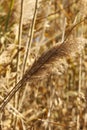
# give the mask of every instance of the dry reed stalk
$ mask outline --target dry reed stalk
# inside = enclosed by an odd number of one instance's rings
[[[33,77],[38,77],[36,78],[37,80],[39,75],[39,77],[43,76],[45,77],[46,75],[44,74],[48,74],[52,72],[52,68],[55,66],[56,67],[59,69],[60,69],[60,66],[61,62],[64,63],[64,59],[66,59],[66,58],[71,56],[77,52],[80,52],[81,50],[84,46],[84,45],[87,41],[86,39],[79,37],[81,38],[70,38],[65,41],[59,46],[58,44],[46,52],[41,55],[41,57],[39,57],[37,61],[34,62],[31,68],[27,70],[23,77],[15,86],[8,94],[4,99],[1,104],[0,106],[0,110],[2,111],[6,105],[11,99],[16,92],[22,87],[23,87],[28,80],[30,82],[31,81]],[[62,71],[62,68],[61,69]]]
[[[23,24],[25,24],[29,22],[29,19],[30,21],[33,17],[34,11],[36,0],[24,0],[23,13],[24,11],[23,15],[24,13],[23,18]],[[21,9],[20,11],[21,5],[21,0],[15,0],[14,11],[14,18],[18,21],[20,17],[20,13]],[[39,4],[39,3],[38,2],[38,4]]]

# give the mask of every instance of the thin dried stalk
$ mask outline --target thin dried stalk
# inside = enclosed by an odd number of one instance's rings
[[[37,12],[38,0],[36,0],[35,7],[34,14],[31,27],[31,30],[29,31],[30,37],[27,41],[26,53],[25,54],[24,59],[23,70],[23,74],[24,74],[26,63],[28,55],[30,55],[29,52],[30,54],[30,50],[32,42],[34,31],[35,24]]]
[[[20,14],[19,25],[18,38],[18,51],[17,60],[16,67],[17,73],[15,81],[15,84],[17,84],[18,79],[18,75],[20,60],[20,51],[19,51],[21,47],[22,31],[23,18],[24,6],[24,0],[21,0],[21,9]],[[14,96],[14,107],[17,108],[18,108],[19,100],[19,93],[16,93]],[[17,128],[16,127],[17,121],[17,117],[14,116],[13,121],[13,125],[14,123],[13,129]]]
[[[86,42],[86,40],[85,39],[80,37],[81,38],[77,38],[73,39],[74,38],[68,39],[63,43],[59,46],[58,44],[46,52],[42,54],[43,55],[39,58],[38,59],[38,60],[34,62],[31,68],[32,69],[28,69],[21,80],[15,85],[15,86],[8,94],[2,102],[0,106],[0,108],[1,112],[6,105],[11,99],[16,92],[23,86],[24,86],[27,81],[29,81],[30,82],[33,77],[37,76],[37,80],[39,75],[40,78],[40,76],[51,73],[52,69],[55,65],[55,67],[58,65],[56,64],[60,65],[60,61],[62,61],[63,62],[66,58],[71,56],[77,52],[81,51],[81,50]],[[57,67],[59,69],[60,66]]]
[[[24,75],[26,63],[28,56],[29,55],[30,55],[31,46],[34,33],[34,29],[36,20],[37,12],[38,0],[36,0],[35,7],[34,14],[32,22],[31,29],[29,29],[29,31],[30,37],[28,37],[27,42],[26,51],[25,52],[23,65],[23,69],[22,76]],[[20,109],[22,102],[21,100],[19,107],[19,109]],[[26,92],[26,89],[25,89],[23,94],[24,96]],[[21,97],[23,98],[25,96]]]
[[[21,43],[22,35],[22,30],[23,16],[23,12],[24,0],[22,0],[21,3],[21,10],[20,19],[19,28],[18,41],[18,52],[17,59],[16,68],[17,72],[19,71],[20,57],[20,51],[19,51],[21,47]],[[18,94],[15,95],[15,100],[14,104],[17,109],[18,101]],[[15,83],[16,84],[18,80],[18,72],[16,76]]]

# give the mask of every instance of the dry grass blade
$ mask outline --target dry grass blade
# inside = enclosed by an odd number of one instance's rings
[[[39,58],[38,59],[38,60],[34,62],[31,68],[32,69],[27,70],[23,77],[15,86],[8,94],[4,100],[2,102],[0,106],[0,110],[4,110],[3,109],[6,105],[11,99],[16,92],[28,81],[29,81],[33,78],[31,77],[37,76],[37,78],[41,76],[51,72],[53,67],[54,66],[58,63],[59,66],[60,64],[60,60],[63,61],[67,57],[72,55],[76,53],[74,52],[79,52],[83,47],[84,45],[87,41],[83,38],[69,38],[71,39],[67,39],[64,43],[63,42],[60,46],[58,45],[55,46],[46,52],[42,54],[43,55]]]

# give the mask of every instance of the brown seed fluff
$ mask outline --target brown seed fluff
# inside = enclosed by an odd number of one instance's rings
[[[71,56],[77,52],[80,52],[83,47],[84,47],[85,43],[87,43],[87,40],[83,38],[79,37],[81,38],[74,38],[74,39],[72,38],[67,40],[59,46],[57,45],[52,48],[48,51],[43,54],[42,54],[40,58],[38,58],[38,60],[34,62],[31,68],[27,70],[23,77],[15,86],[8,94],[2,102],[0,106],[0,108],[1,112],[6,105],[11,99],[16,92],[23,86],[24,86],[26,82],[31,81],[31,79],[34,77],[32,76],[36,76],[38,80],[38,75],[39,77],[42,76],[44,73],[44,75],[51,72],[53,66],[52,65],[53,63],[55,67],[58,62],[59,65],[61,60],[63,62],[64,59],[66,59],[66,57],[70,57]],[[59,69],[58,66],[57,68]]]

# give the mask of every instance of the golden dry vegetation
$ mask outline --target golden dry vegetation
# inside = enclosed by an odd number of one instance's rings
[[[23,0],[0,0],[0,130],[87,130],[87,10],[87,0]]]

